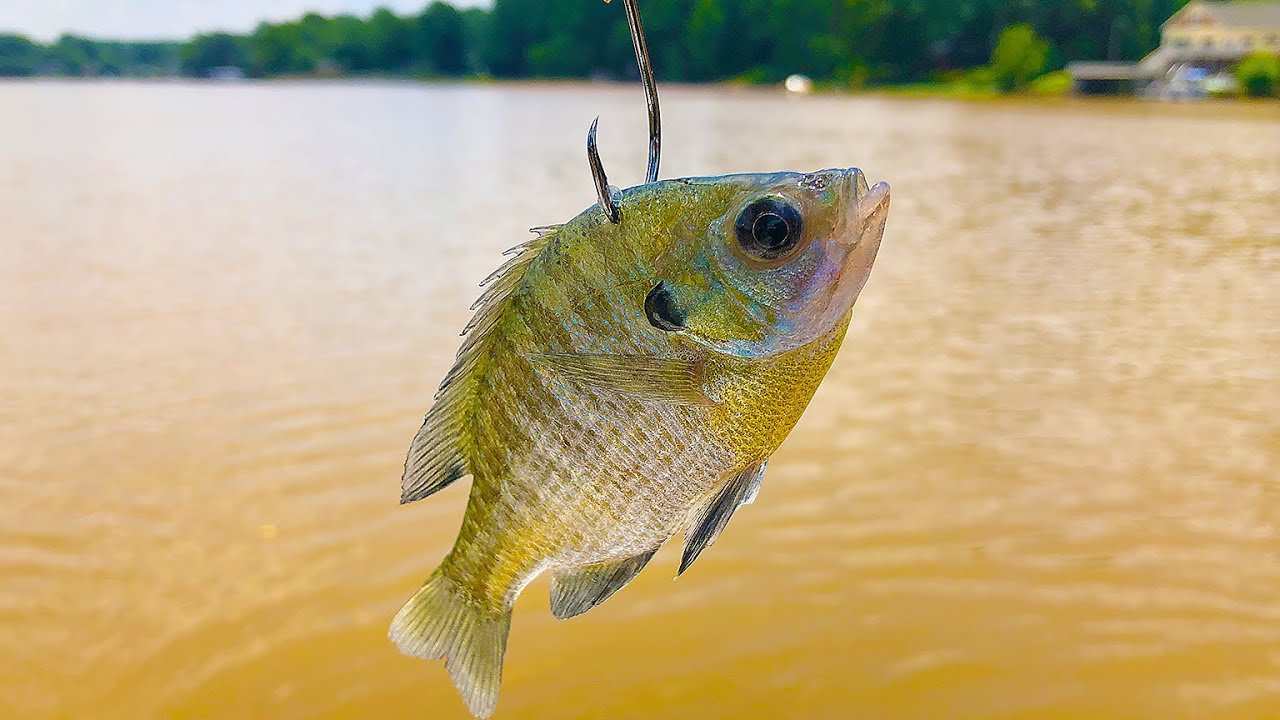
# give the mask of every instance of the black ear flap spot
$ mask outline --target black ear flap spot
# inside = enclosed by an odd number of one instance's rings
[[[656,328],[665,332],[676,332],[683,329],[687,314],[679,308],[673,295],[664,282],[659,282],[648,294],[645,300],[645,312],[650,324]]]

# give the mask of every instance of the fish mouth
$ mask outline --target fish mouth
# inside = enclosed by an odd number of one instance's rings
[[[867,192],[857,199],[856,208],[857,214],[864,226],[868,226],[877,221],[883,222],[887,215],[890,203],[890,186],[884,182],[880,182],[870,188]]]
[[[843,245],[844,253],[840,274],[851,295],[850,306],[855,302],[870,274],[878,254],[886,225],[890,203],[890,187],[885,183],[879,183],[872,187],[859,169],[846,170],[843,191],[847,210],[843,215],[843,230],[838,241]]]
[[[887,219],[890,202],[890,186],[883,182],[870,186],[863,172],[857,168],[849,168],[844,173],[844,196],[849,204],[849,226],[846,232],[847,244],[854,248],[863,248],[869,250],[873,255],[880,242]]]

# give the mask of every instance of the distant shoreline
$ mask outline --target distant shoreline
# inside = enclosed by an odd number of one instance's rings
[[[857,89],[818,87],[811,94],[791,95],[779,84],[759,84],[725,81],[721,82],[661,82],[658,87],[679,92],[703,90],[749,94],[788,96],[799,98],[868,98],[914,100],[940,100],[985,103],[1006,103],[1031,105],[1169,107],[1248,107],[1271,108],[1280,106],[1280,99],[1237,97],[1205,98],[1189,101],[1172,101],[1128,95],[1039,94],[1030,92],[1000,93],[967,90],[945,85],[911,84],[870,86]],[[220,80],[179,76],[135,77],[51,76],[0,77],[0,86],[43,83],[101,85],[112,84],[246,87],[276,85],[326,85],[500,87],[562,89],[640,89],[636,81],[539,78],[501,79],[482,77],[457,78],[362,75],[344,75],[328,76],[304,75]]]

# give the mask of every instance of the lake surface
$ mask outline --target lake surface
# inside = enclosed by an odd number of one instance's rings
[[[1098,103],[966,103],[667,88],[665,176],[857,165],[894,188],[890,228],[843,351],[804,419],[771,464],[760,501],[739,514],[719,542],[677,583],[678,542],[611,602],[570,623],[549,616],[545,577],[528,588],[517,607],[499,717],[544,720],[690,718],[1277,718],[1280,697],[1280,107]],[[597,113],[605,165],[616,185],[637,183],[645,165],[644,111],[639,87],[301,84],[240,85],[0,83],[0,716],[8,718],[467,718],[441,665],[403,658],[384,637],[388,620],[451,546],[464,507],[465,483],[420,505],[397,506],[403,454],[456,350],[477,284],[533,226],[564,221],[595,201],[582,145]]]

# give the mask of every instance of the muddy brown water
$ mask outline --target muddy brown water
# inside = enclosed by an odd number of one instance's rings
[[[761,496],[683,579],[673,583],[678,548],[669,546],[633,585],[587,617],[558,623],[548,613],[545,578],[530,586],[517,607],[499,718],[572,720],[592,718],[1280,718],[1280,110],[1275,106],[1179,106],[1122,102],[966,103],[667,88],[665,176],[857,165],[894,187],[889,233],[842,353],[803,421],[773,461]],[[16,718],[466,718],[442,667],[401,657],[384,637],[389,618],[453,543],[466,485],[409,508],[396,506],[402,456],[456,348],[477,283],[532,226],[565,221],[595,199],[582,148],[589,120],[601,113],[601,148],[613,183],[636,183],[644,169],[644,111],[638,87],[240,84],[0,84],[0,716]]]

